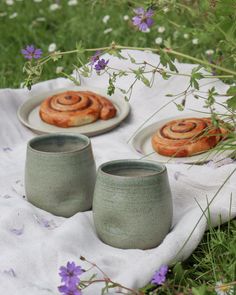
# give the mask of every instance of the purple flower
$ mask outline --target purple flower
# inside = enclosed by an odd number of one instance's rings
[[[94,55],[90,57],[90,64],[93,65],[99,60],[101,53],[101,51],[96,51]]]
[[[105,61],[104,59],[99,59],[95,65],[94,64],[94,69],[98,72],[99,72],[104,69],[105,69],[109,61],[110,60]]]
[[[78,289],[76,285],[70,284],[71,285],[66,286],[68,285],[63,285],[58,287],[59,292],[62,293],[64,294],[62,295],[82,295],[82,292]]]
[[[139,8],[134,9],[134,11],[136,15],[132,19],[133,25],[138,27],[140,31],[144,32],[153,25],[154,21],[153,21],[152,17],[154,13],[155,12],[151,9],[150,8],[146,11],[145,12],[144,8],[141,7]]]
[[[64,282],[67,286],[71,285],[75,285],[80,282],[79,274],[80,276],[83,272],[82,268],[79,266],[75,266],[77,265],[73,262],[68,262],[66,267],[62,266],[60,267],[60,271],[59,275],[61,276],[61,282]]]
[[[158,271],[156,271],[151,281],[151,283],[159,285],[161,285],[165,282],[166,278],[166,275],[168,271],[168,266],[164,265],[162,265]]]
[[[24,56],[25,58],[30,60],[33,59],[38,59],[40,58],[42,54],[42,50],[41,49],[37,49],[33,46],[35,45],[27,45],[26,48],[21,50],[21,52]]]

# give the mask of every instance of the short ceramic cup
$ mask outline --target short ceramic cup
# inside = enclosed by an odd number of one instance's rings
[[[94,194],[93,205],[93,212],[95,227],[98,235],[103,242],[112,246],[125,249],[131,248],[148,249],[158,246],[162,241],[170,229],[172,221],[172,201],[167,172],[165,166],[152,161],[128,160],[119,160],[105,163],[99,167],[97,177]]]
[[[96,169],[91,146],[90,139],[86,136],[79,134],[58,133],[35,137],[28,142],[25,170],[25,187],[27,199],[33,204],[38,207],[59,216],[69,217],[80,211],[85,211],[91,209],[96,173]]]

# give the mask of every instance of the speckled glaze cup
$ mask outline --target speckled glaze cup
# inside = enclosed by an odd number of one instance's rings
[[[88,137],[80,134],[60,133],[52,134],[35,137],[28,142],[25,170],[25,187],[27,199],[33,204],[38,207],[59,216],[69,217],[80,211],[85,211],[91,209],[96,173],[96,168],[93,156],[90,140]]]
[[[98,168],[97,178],[94,192],[93,207],[93,214],[96,231],[100,239],[105,243],[115,247],[126,249],[131,248],[148,249],[158,246],[162,241],[170,229],[172,221],[172,199],[167,172],[165,166],[152,161],[128,160],[119,160],[105,163]]]

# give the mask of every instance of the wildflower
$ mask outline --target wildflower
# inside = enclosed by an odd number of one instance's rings
[[[205,51],[205,54],[209,56],[214,54],[214,50],[210,49],[209,49]]]
[[[61,66],[57,66],[59,67],[56,67],[56,72],[55,70],[56,74],[57,74],[61,73],[64,69],[65,68]]]
[[[59,286],[58,289],[60,293],[63,293],[63,295],[82,295],[81,291],[78,289],[76,285],[70,284],[72,285],[66,286],[68,285]]]
[[[189,35],[190,34],[186,33],[183,35],[184,39],[188,39],[189,37]]]
[[[105,15],[102,20],[104,24],[105,23],[106,24],[110,18],[110,16],[109,15]]]
[[[9,17],[9,19],[13,19],[17,17],[19,15],[17,14],[19,13],[16,12],[12,13]]]
[[[7,13],[5,12],[1,12],[0,15],[0,17],[3,17],[7,15]]]
[[[94,63],[98,61],[100,57],[101,53],[101,51],[96,51],[94,55],[90,57],[90,64],[93,65],[94,65]]]
[[[215,289],[215,293],[216,291],[217,295],[231,295],[231,294],[233,295],[234,293],[232,286],[229,284],[225,284],[221,281],[217,281],[219,282],[216,282]]]
[[[133,25],[138,27],[140,31],[144,32],[153,25],[154,21],[153,21],[152,17],[154,13],[155,12],[151,9],[146,10],[148,11],[143,10],[145,9],[141,7],[139,8],[134,9],[134,11],[136,14],[136,16],[132,18]]]
[[[14,4],[14,0],[6,0],[6,4],[10,6]]]
[[[28,59],[38,59],[40,58],[42,54],[42,50],[41,49],[37,49],[33,46],[35,45],[29,45],[27,46],[26,47],[26,48],[21,50],[21,52],[27,60]]]
[[[48,48],[48,52],[54,52],[55,51],[57,47],[55,43],[51,43]]]
[[[197,45],[199,43],[199,39],[198,38],[194,38],[193,40],[192,38],[192,44]]]
[[[42,0],[34,0],[34,2],[38,3],[42,2]]]
[[[168,7],[164,7],[163,10],[164,13],[166,13],[170,10],[169,9]]]
[[[164,265],[162,265],[158,271],[156,271],[151,281],[151,283],[159,285],[161,285],[165,282],[166,278],[166,275],[168,271],[168,266]]]
[[[95,65],[94,67],[97,72],[99,72],[104,69],[105,69],[109,61],[110,60],[105,61],[104,59],[99,59]]]
[[[78,4],[78,1],[76,0],[69,0],[68,3],[69,6],[74,6]]]
[[[104,34],[108,34],[108,33],[112,32],[113,29],[111,28],[106,28],[108,29],[104,30]]]
[[[54,11],[60,9],[60,8],[59,4],[55,3],[54,3],[49,6],[49,10]]]
[[[129,20],[129,16],[128,15],[124,15],[123,18],[126,22],[127,21]]]
[[[164,26],[160,26],[159,28],[158,26],[158,31],[159,33],[163,33],[165,31],[165,27]]]
[[[64,282],[67,286],[72,285],[74,285],[80,282],[79,274],[80,276],[83,272],[82,268],[79,266],[75,266],[77,265],[73,262],[68,262],[66,266],[61,266],[59,270],[60,270],[59,276],[60,274],[61,278],[61,282]]]
[[[163,41],[162,37],[158,37],[155,39],[155,43],[159,45],[160,45]]]

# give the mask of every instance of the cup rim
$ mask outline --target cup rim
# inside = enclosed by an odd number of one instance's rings
[[[36,136],[29,140],[27,144],[27,148],[32,151],[40,154],[55,155],[71,154],[83,151],[91,145],[91,141],[90,138],[85,135],[77,133],[65,133],[60,132],[56,133],[53,133],[41,135]],[[83,139],[86,141],[84,146],[82,148],[78,148],[73,150],[60,152],[54,152],[44,151],[38,150],[32,147],[32,144],[40,140],[43,140],[49,138],[58,137],[60,136],[69,137],[80,138],[78,139]]]
[[[122,159],[118,160],[114,160],[110,161],[104,163],[99,166],[98,171],[104,175],[110,177],[114,177],[120,179],[126,179],[143,178],[147,178],[154,177],[158,175],[163,174],[167,170],[166,166],[161,163],[154,161],[147,160],[131,159]],[[157,166],[161,168],[161,170],[160,171],[154,170],[154,173],[147,175],[136,175],[130,176],[118,175],[107,172],[103,170],[106,166],[114,164],[115,165],[121,163],[123,163],[127,165],[127,161],[128,162],[132,164],[142,163],[143,164],[150,165],[150,168],[153,167]]]

